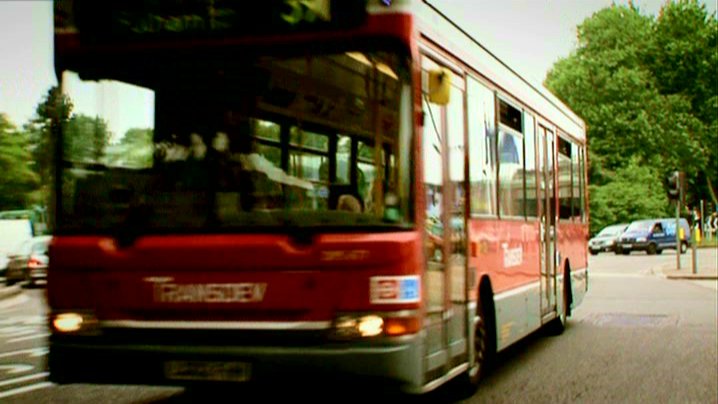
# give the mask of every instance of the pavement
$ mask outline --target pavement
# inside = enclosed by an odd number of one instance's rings
[[[677,263],[674,259],[672,263],[662,265],[655,273],[661,273],[668,279],[678,280],[682,279],[693,280],[718,280],[718,247],[711,247],[707,248],[700,248],[700,255],[697,257],[695,273],[693,273],[693,254],[691,249],[681,256],[681,265],[679,270],[677,267]]]

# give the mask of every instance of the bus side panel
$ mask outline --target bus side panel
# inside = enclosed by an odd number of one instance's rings
[[[497,348],[502,349],[526,335],[540,326],[540,292],[539,281],[540,277],[539,262],[539,229],[538,222],[528,222],[521,220],[474,219],[470,220],[470,265],[478,270],[478,279],[485,275],[489,276],[493,288],[496,316]]]
[[[561,270],[558,274],[560,279],[565,272],[565,268],[566,262],[570,266],[571,274],[572,302],[572,307],[576,307],[580,304],[587,289],[587,251],[588,229],[586,225],[582,223],[560,222],[558,228],[558,245],[561,262]]]

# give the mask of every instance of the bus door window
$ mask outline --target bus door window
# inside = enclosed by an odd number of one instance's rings
[[[524,111],[524,139],[525,161],[525,209],[526,217],[530,219],[538,217],[536,170],[536,164],[537,156],[535,132],[535,121],[533,116]]]
[[[497,205],[496,172],[497,168],[496,155],[495,105],[494,92],[475,79],[469,78],[467,82],[468,86],[467,94],[469,133],[469,173],[471,185],[471,213],[477,215],[496,217],[498,209]]]
[[[452,78],[451,98],[446,110],[447,140],[448,152],[445,157],[448,158],[448,186],[451,190],[449,217],[449,234],[450,240],[447,276],[447,284],[449,299],[452,315],[449,321],[448,333],[449,345],[467,339],[467,329],[466,314],[468,265],[466,253],[467,247],[467,214],[466,151],[465,127],[464,82],[462,76],[456,75]],[[455,352],[454,357],[467,355],[466,351]]]
[[[436,125],[441,125],[441,110],[439,106],[424,101],[424,109],[429,117],[430,124],[425,124],[423,139],[423,153],[425,194],[426,202],[427,259],[437,263],[443,263],[443,235],[444,231],[443,206],[444,202],[443,191],[443,141]]]
[[[499,100],[499,115],[500,119],[498,144],[499,158],[499,209],[501,217],[524,217],[524,207],[524,154],[522,134],[523,124],[521,111],[503,100]]]
[[[558,213],[559,219],[571,219],[572,215],[572,178],[571,167],[572,151],[571,144],[562,133],[557,137],[558,188],[558,196],[559,200]]]
[[[553,132],[539,125],[538,149],[539,159],[539,168],[537,172],[539,179],[539,199],[540,233],[541,281],[542,297],[541,304],[542,314],[546,314],[555,309],[556,301],[555,258],[555,244],[556,240],[555,223],[555,206],[556,200],[554,183],[555,179],[554,164],[555,142]]]

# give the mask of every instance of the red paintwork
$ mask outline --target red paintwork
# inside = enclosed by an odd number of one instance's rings
[[[571,270],[583,269],[587,268],[588,262],[587,254],[588,226],[586,223],[574,222],[559,222],[558,239],[558,249],[562,258],[560,271],[563,271],[567,259],[569,263]]]
[[[519,286],[538,281],[540,277],[539,256],[539,228],[538,221],[507,220],[489,219],[471,219],[470,223],[469,246],[470,265],[476,268],[480,277],[485,274],[490,277],[494,293],[499,293]],[[507,250],[517,249],[521,249],[521,264],[505,266],[504,258]]]
[[[100,319],[175,320],[315,321],[331,320],[337,312],[418,309],[419,303],[371,305],[369,301],[369,277],[380,275],[404,275],[419,274],[423,265],[421,259],[421,235],[417,232],[370,234],[334,234],[318,235],[310,246],[297,246],[285,235],[192,235],[148,236],[138,239],[132,247],[116,249],[112,238],[59,236],[54,238],[50,250],[50,262],[48,300],[53,310],[74,309],[95,309]],[[153,301],[152,286],[146,277],[172,277],[175,283],[238,283],[247,282],[266,283],[267,287],[263,303],[158,303]],[[337,251],[350,252],[341,255]]]
[[[469,226],[469,257],[470,266],[475,267],[478,273],[478,279],[485,274],[490,277],[494,293],[499,293],[540,280],[539,222],[535,220],[524,221],[520,220],[472,219]],[[588,227],[585,223],[558,222],[558,249],[561,259],[561,267],[556,270],[558,275],[563,273],[564,265],[568,261],[572,270],[583,269],[587,268],[587,241]],[[521,248],[521,264],[505,266],[504,258],[507,250]]]

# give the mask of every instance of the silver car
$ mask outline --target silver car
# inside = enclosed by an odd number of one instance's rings
[[[604,228],[595,236],[589,240],[589,250],[592,255],[596,255],[600,252],[615,251],[617,239],[621,236],[628,226],[628,224],[616,224]]]

